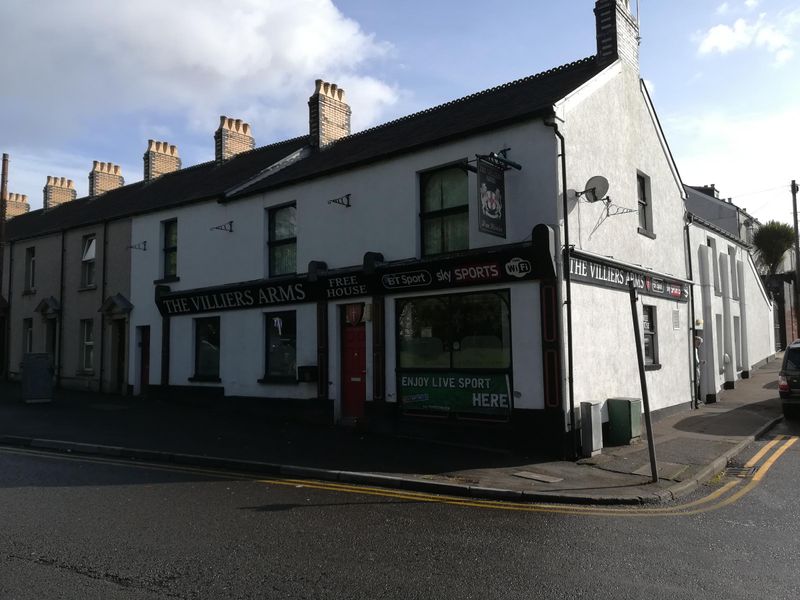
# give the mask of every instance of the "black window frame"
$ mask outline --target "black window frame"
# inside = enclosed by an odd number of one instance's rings
[[[193,332],[194,372],[193,376],[188,379],[192,382],[212,382],[216,383],[221,382],[220,376],[221,370],[221,320],[219,316],[193,318]],[[215,370],[207,371],[201,370],[200,360],[199,344],[207,339],[200,336],[200,328],[202,323],[213,322],[216,324],[216,349],[217,357]]]
[[[276,277],[288,275],[292,275],[297,273],[297,258],[296,254],[297,246],[297,209],[296,202],[292,202],[268,208],[268,220],[267,224],[268,236],[267,249],[268,277]],[[295,217],[294,226],[294,235],[291,237],[277,238],[275,227],[276,220],[275,216],[278,212],[289,208],[293,209]],[[294,245],[295,249],[295,262],[293,271],[276,272],[274,251],[278,248],[287,246]]]
[[[36,289],[36,250],[35,246],[32,246],[25,249],[25,277],[23,293],[34,293]]]
[[[89,234],[82,237],[81,250],[81,288],[85,288],[92,289],[96,288],[96,267],[97,245],[97,239],[95,234]],[[94,257],[90,259],[85,259],[89,244],[94,242]]]
[[[419,189],[420,247],[422,257],[440,256],[469,249],[469,179],[468,172],[465,167],[466,159],[462,161],[445,165],[432,169],[419,172]],[[463,204],[447,208],[429,211],[425,211],[425,190],[427,179],[446,170],[457,170],[462,172],[466,182],[466,192]],[[466,215],[465,247],[447,248],[445,240],[444,229],[445,218],[462,214]],[[437,251],[430,251],[426,246],[426,230],[430,223],[438,220],[441,229],[440,236],[442,247]]]
[[[652,239],[656,237],[654,232],[653,221],[652,198],[652,193],[650,177],[641,171],[637,171],[636,178],[637,202],[638,209],[637,213],[638,223],[637,232]]]
[[[264,323],[264,374],[258,383],[298,383],[297,372],[297,310],[287,310],[264,313],[265,318]],[[270,351],[272,343],[271,332],[271,324],[275,318],[279,318],[290,321],[292,325],[293,333],[294,356],[293,359],[294,366],[290,372],[279,374],[270,372]]]
[[[177,217],[162,221],[162,279],[167,280],[175,279],[179,276],[177,274],[178,268],[177,260],[178,250],[178,232]],[[169,229],[174,226],[175,232],[175,236],[174,244],[170,243]],[[170,257],[174,256],[174,267],[170,267]]]

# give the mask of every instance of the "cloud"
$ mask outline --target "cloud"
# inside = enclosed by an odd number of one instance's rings
[[[747,8],[752,10],[758,6],[760,2],[760,0],[745,0],[744,4]]]
[[[329,0],[142,0],[114,3],[113,11],[97,0],[44,0],[34,3],[23,0],[7,0],[0,5],[0,22],[13,23],[0,38],[0,53],[16,59],[0,62],[0,78],[13,89],[2,100],[8,117],[0,120],[5,142],[29,148],[37,137],[47,136],[50,142],[79,134],[90,125],[143,112],[154,114],[152,121],[182,121],[189,130],[206,131],[221,113],[249,120],[262,141],[306,121],[301,115],[289,120],[261,121],[262,117],[279,115],[287,106],[300,115],[317,77],[354,86],[347,92],[359,123],[366,124],[363,114],[374,120],[397,99],[398,91],[388,83],[365,74],[366,66],[385,60],[393,48],[362,30],[358,23],[345,17]]]
[[[731,25],[723,24],[715,25],[699,36],[698,54],[705,55],[716,53],[723,55],[739,50],[750,48],[757,48],[766,50],[773,57],[774,63],[779,66],[791,60],[794,55],[795,41],[795,30],[800,29],[800,9],[786,13],[779,14],[774,23],[769,21],[766,13],[762,13],[755,21],[751,22],[743,18],[739,18]]]
[[[728,2],[724,2],[718,6],[716,10],[716,14],[725,14],[730,10],[730,6]]]

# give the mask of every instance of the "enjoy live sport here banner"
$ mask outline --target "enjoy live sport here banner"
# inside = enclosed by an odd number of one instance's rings
[[[399,393],[404,412],[434,412],[450,414],[459,414],[492,417],[508,417],[511,407],[509,378],[507,374],[489,374],[415,371],[400,373],[399,378]]]

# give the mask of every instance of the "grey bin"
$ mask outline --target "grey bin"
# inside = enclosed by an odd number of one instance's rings
[[[585,457],[591,457],[600,453],[603,445],[601,403],[581,402],[581,443],[582,455]]]
[[[28,403],[41,402],[48,402],[52,400],[53,394],[53,368],[50,355],[45,353],[29,353],[24,355],[21,365],[22,393],[22,400]]]
[[[609,423],[609,443],[612,445],[622,445],[629,444],[633,439],[641,437],[641,425],[642,403],[641,398],[609,398],[607,402]]]

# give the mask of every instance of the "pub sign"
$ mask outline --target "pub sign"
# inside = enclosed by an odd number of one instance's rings
[[[484,157],[478,156],[477,165],[479,231],[502,238],[506,238],[506,209],[504,182],[504,169]]]

